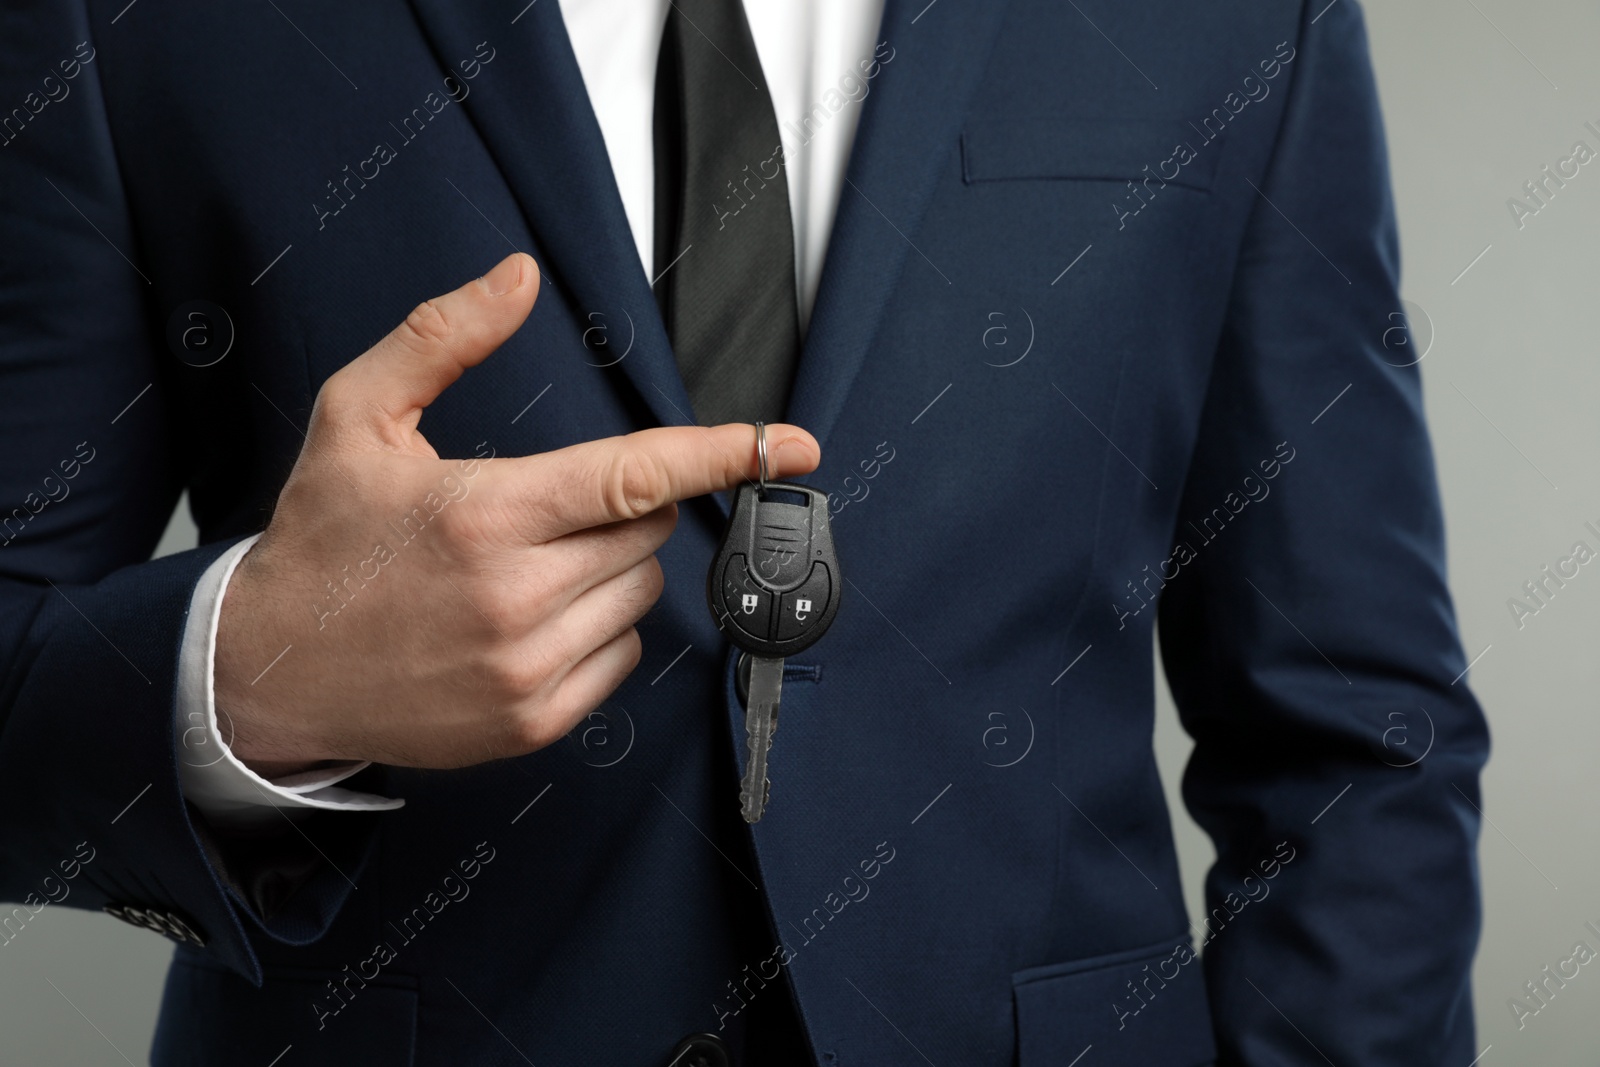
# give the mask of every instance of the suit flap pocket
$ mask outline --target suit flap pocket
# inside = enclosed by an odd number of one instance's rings
[[[1180,120],[1049,118],[982,119],[969,124],[962,133],[963,178],[967,182],[1031,179],[1064,179],[1151,182],[1154,190],[1164,182],[1205,192],[1210,189],[1222,148]]]
[[[346,969],[342,972],[267,968],[263,986],[258,989],[237,974],[178,952],[169,973],[151,1056],[153,1067],[188,1067],[265,1062],[289,1044],[294,1046],[293,1063],[305,1067],[363,1064],[372,1067],[411,1067],[419,1006],[414,978],[382,975],[368,982]]]
[[[1067,1067],[1091,1045],[1095,1067],[1197,1067],[1216,1058],[1202,967],[1185,937],[1176,939],[1112,955],[1030,969],[1013,975],[1020,1067]]]

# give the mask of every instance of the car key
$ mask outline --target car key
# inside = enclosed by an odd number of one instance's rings
[[[777,724],[784,658],[812,646],[831,625],[839,605],[841,578],[828,520],[827,494],[797,483],[768,483],[764,426],[757,422],[760,484],[745,483],[737,488],[726,533],[707,576],[708,603],[719,628],[751,658],[746,717],[747,765],[741,784],[741,810],[747,823],[758,822],[769,796],[768,753]],[[782,496],[798,496],[804,503],[785,502]]]

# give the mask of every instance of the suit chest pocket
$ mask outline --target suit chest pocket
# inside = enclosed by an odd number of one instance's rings
[[[1108,182],[1121,186],[1129,182],[1150,193],[1168,186],[1203,193],[1210,190],[1223,149],[1223,142],[1179,119],[1115,119],[1050,116],[1042,117],[979,117],[968,123],[961,137],[962,178],[965,183],[1056,179]]]

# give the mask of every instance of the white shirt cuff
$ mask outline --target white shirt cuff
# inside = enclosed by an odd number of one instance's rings
[[[217,631],[224,594],[233,571],[261,535],[243,540],[218,557],[203,573],[193,593],[180,651],[176,707],[177,759],[183,793],[215,827],[252,826],[305,813],[308,809],[350,811],[388,810],[402,807],[405,801],[340,788],[337,784],[371,765],[365,761],[348,761],[270,780],[254,773],[231,752],[231,721],[226,731],[220,730],[214,692],[214,669]]]

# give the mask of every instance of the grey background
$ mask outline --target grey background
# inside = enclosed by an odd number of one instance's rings
[[[1404,255],[1404,296],[1426,314],[1434,339],[1421,366],[1450,531],[1450,574],[1469,658],[1481,655],[1469,679],[1491,718],[1494,751],[1485,779],[1486,822],[1480,849],[1485,907],[1483,939],[1475,970],[1481,1065],[1589,1066],[1600,1052],[1600,963],[1589,965],[1519,1030],[1506,1002],[1545,967],[1567,957],[1580,938],[1600,950],[1584,922],[1600,923],[1600,789],[1595,788],[1600,719],[1593,713],[1600,684],[1600,562],[1586,568],[1519,630],[1506,601],[1581,538],[1600,551],[1585,522],[1600,524],[1597,331],[1600,327],[1596,235],[1600,233],[1600,159],[1585,168],[1519,231],[1505,202],[1581,139],[1600,152],[1600,139],[1582,124],[1600,125],[1600,7],[1553,0],[1371,0],[1365,5],[1386,119]],[[0,1060],[8,1063],[145,1064],[170,945],[103,916],[50,906],[0,951]],[[1201,914],[1200,882],[1212,850],[1182,808],[1176,786],[1189,746],[1163,687],[1154,739],[1171,800],[1191,916]],[[194,529],[181,508],[161,546],[162,554],[193,545]]]

